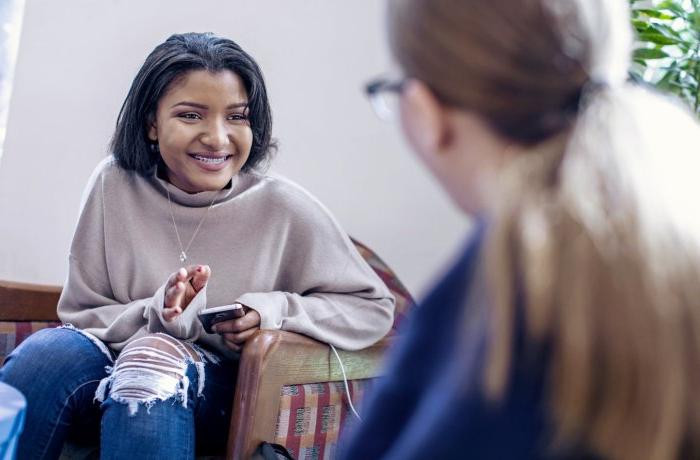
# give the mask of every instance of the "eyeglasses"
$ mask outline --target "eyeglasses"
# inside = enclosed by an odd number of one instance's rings
[[[396,80],[389,79],[384,77],[380,77],[367,83],[365,87],[365,92],[368,97],[373,108],[378,117],[383,120],[390,120],[395,119],[399,111],[399,98],[407,80],[403,78]]]

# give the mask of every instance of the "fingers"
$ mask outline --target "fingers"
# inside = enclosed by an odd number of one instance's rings
[[[182,313],[183,308],[182,303],[186,288],[184,281],[176,281],[174,285],[167,289],[165,293],[164,302],[163,316],[166,321],[170,321]]]
[[[198,292],[205,287],[211,275],[211,268],[207,265],[198,265],[193,267],[192,274],[191,282],[192,286],[196,292]]]
[[[261,319],[259,314],[256,310],[249,309],[247,313],[242,317],[237,319],[216,323],[213,328],[216,333],[239,333],[249,329],[259,327]]]
[[[243,317],[233,320],[225,321],[215,324],[213,328],[215,332],[221,334],[226,345],[231,349],[235,351],[240,351],[244,343],[259,330],[260,322],[260,316],[257,311],[250,309]]]
[[[185,281],[181,280],[176,277],[175,281],[171,286],[166,288],[164,299],[164,308],[182,307],[182,299],[186,289]]]
[[[172,321],[173,320],[182,313],[182,309],[178,307],[168,308],[167,307],[163,309],[163,319],[168,322]]]
[[[172,274],[168,281],[169,285],[173,284],[178,281],[188,282],[197,292],[203,288],[208,281],[211,274],[211,268],[207,265],[191,265],[189,266],[180,268],[179,270]]]
[[[257,326],[239,333],[227,333],[221,334],[227,346],[235,350],[237,349],[239,350],[246,341],[256,333],[259,329]]]
[[[166,321],[171,321],[182,313],[196,293],[205,287],[211,275],[211,268],[207,265],[190,265],[192,266],[183,267],[171,274],[166,283],[164,300],[163,317]]]
[[[186,279],[186,271],[184,268],[180,268],[179,270],[170,275],[166,283],[164,300],[163,317],[165,321],[171,321],[182,313],[181,303],[185,290],[184,280]]]
[[[166,292],[170,288],[174,286],[179,280],[184,282],[187,278],[187,271],[185,268],[181,268],[175,272],[171,274],[167,281],[166,286]]]
[[[179,316],[189,303],[192,297],[206,286],[211,274],[211,268],[207,265],[188,265],[190,266],[180,268],[169,277],[165,285],[165,298],[163,302],[163,318],[167,321],[171,321]]]

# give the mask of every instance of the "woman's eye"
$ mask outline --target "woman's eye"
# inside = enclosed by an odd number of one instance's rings
[[[200,115],[196,113],[192,112],[188,112],[186,113],[182,113],[178,115],[181,119],[182,118],[190,120],[196,120],[201,119]]]
[[[247,115],[244,113],[237,113],[229,115],[229,120],[240,121],[244,121],[248,119]]]

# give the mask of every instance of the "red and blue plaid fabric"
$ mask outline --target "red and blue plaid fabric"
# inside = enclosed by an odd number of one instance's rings
[[[7,355],[31,334],[41,329],[60,325],[60,322],[46,321],[27,322],[23,321],[11,322],[0,322],[0,366],[3,362]]]
[[[325,382],[316,384],[290,385],[282,387],[280,406],[274,442],[285,446],[296,460],[314,460],[331,459],[335,457],[336,446],[341,428],[345,423],[346,417],[353,417],[348,405],[343,382]],[[372,379],[349,381],[349,387],[352,400],[356,409]]]

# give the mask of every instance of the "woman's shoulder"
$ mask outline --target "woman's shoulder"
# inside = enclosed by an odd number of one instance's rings
[[[126,190],[134,190],[134,181],[143,180],[139,175],[131,171],[127,171],[120,167],[113,156],[109,155],[101,160],[96,166],[86,184],[81,202],[81,209],[91,196],[103,198],[105,194],[114,195],[113,191],[118,190],[122,193]]]
[[[311,226],[320,232],[322,228],[339,229],[340,226],[331,212],[320,200],[305,188],[294,181],[280,174],[247,173],[254,184],[249,188],[257,190],[256,208],[260,205],[271,215],[275,214],[275,218],[298,224],[296,228],[308,230]]]
[[[125,171],[119,167],[117,162],[113,155],[109,155],[101,160],[94,169],[88,182],[89,185],[94,185],[98,180],[103,182],[107,179],[125,180],[125,177],[132,175]]]
[[[125,187],[132,189],[136,182],[149,182],[146,178],[133,171],[129,171],[119,166],[118,162],[113,155],[109,155],[101,160],[94,169],[88,186],[94,186],[98,179],[103,189],[112,189],[116,188],[121,189]]]
[[[292,180],[282,175],[276,173],[272,174],[251,173],[247,173],[263,195],[272,202],[276,203],[277,206],[290,208],[291,210],[308,209],[329,213],[326,207],[311,192]]]
[[[103,187],[104,179],[105,175],[108,175],[112,169],[117,167],[114,159],[111,155],[102,159],[93,170],[83,191],[83,194],[81,200],[81,210],[85,207],[86,202],[95,194],[97,190],[101,190]]]

